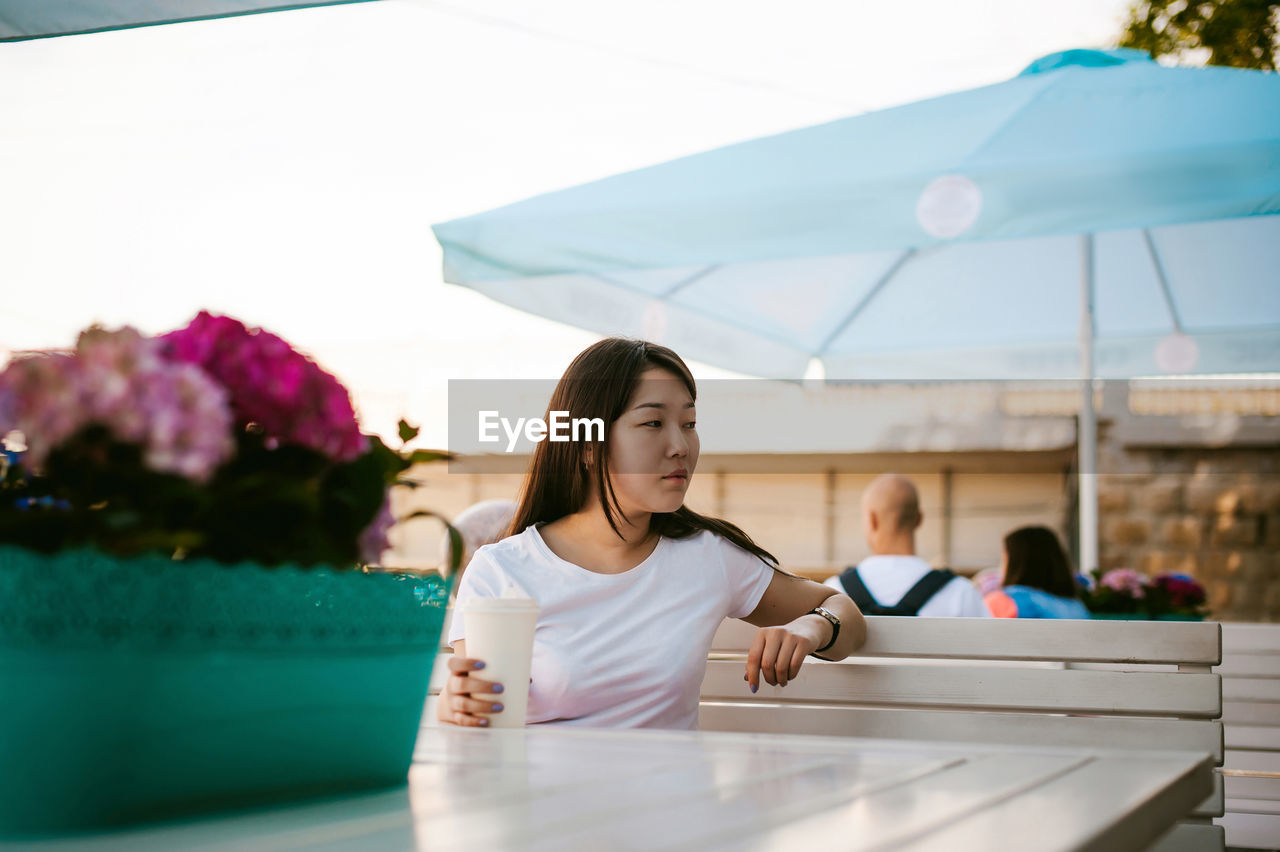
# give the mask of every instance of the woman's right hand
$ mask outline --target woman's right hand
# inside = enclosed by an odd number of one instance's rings
[[[502,711],[503,705],[495,700],[503,691],[502,684],[478,678],[474,673],[483,670],[485,663],[479,660],[456,655],[449,659],[450,675],[440,696],[437,712],[437,719],[444,723],[466,726],[486,727],[490,724],[488,716]]]

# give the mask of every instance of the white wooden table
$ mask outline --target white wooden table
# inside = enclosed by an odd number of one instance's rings
[[[1212,790],[1212,759],[1200,753],[1041,748],[754,734],[554,729],[487,731],[446,727],[422,730],[407,789],[65,841],[30,844],[32,850],[361,850],[561,850],[682,849],[822,850],[919,849],[1119,850],[1144,848]]]

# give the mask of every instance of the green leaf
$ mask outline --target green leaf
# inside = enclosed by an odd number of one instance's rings
[[[418,518],[434,518],[438,520],[445,526],[450,542],[450,557],[446,572],[442,572],[447,577],[455,576],[461,567],[461,561],[463,556],[464,544],[460,531],[455,527],[441,514],[427,510],[417,510],[399,519],[396,523],[403,523]]]
[[[417,437],[420,432],[420,428],[412,426],[405,420],[401,419],[398,424],[398,431],[399,437],[402,443],[407,443]]]
[[[454,454],[443,450],[423,450],[419,449],[406,454],[409,464],[429,463],[431,462],[452,460],[455,456]]]

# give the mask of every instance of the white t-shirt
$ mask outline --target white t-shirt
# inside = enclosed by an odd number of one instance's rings
[[[894,606],[923,577],[931,570],[931,566],[920,557],[905,555],[871,555],[858,564],[859,576],[874,599],[883,606]],[[990,613],[976,587],[966,578],[957,576],[944,586],[922,606],[917,615],[923,617],[990,617]],[[825,585],[846,593],[838,575],[825,580]]]
[[[535,634],[527,722],[597,727],[643,727],[687,729],[697,728],[699,692],[712,639],[723,618],[747,616],[757,607],[774,573],[766,563],[708,530],[683,539],[661,538],[650,556],[638,566],[620,574],[598,574],[561,559],[552,552],[533,525],[520,534],[478,550],[463,576],[449,633],[450,644],[467,637],[462,604],[471,597],[501,597],[508,584],[540,605]]]

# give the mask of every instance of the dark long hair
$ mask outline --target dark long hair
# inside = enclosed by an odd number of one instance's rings
[[[1043,590],[1059,597],[1072,598],[1078,597],[1078,589],[1066,555],[1055,533],[1044,526],[1029,526],[1015,530],[1004,537],[1004,546],[1007,557],[1007,565],[1003,586],[1020,585]]]
[[[593,480],[610,526],[621,536],[616,517],[623,515],[607,472],[611,426],[624,412],[643,372],[654,367],[670,373],[682,382],[694,400],[697,388],[688,367],[672,349],[641,340],[609,337],[587,348],[574,359],[556,386],[549,403],[546,418],[550,419],[551,411],[569,411],[571,418],[600,418],[604,423],[603,440],[545,441],[537,442],[508,535],[517,535],[533,524],[550,522],[580,510],[587,501]],[[776,567],[779,561],[734,524],[696,513],[683,505],[673,513],[652,513],[649,528],[668,538],[684,538],[708,529]]]

